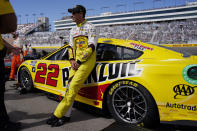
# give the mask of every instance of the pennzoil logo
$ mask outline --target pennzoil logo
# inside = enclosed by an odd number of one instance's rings
[[[176,94],[175,93],[174,99],[178,99],[177,96],[189,96],[193,94],[194,94],[195,90],[193,89],[197,87],[197,86],[194,86],[194,87],[184,84],[181,84],[174,86],[173,90]]]
[[[138,65],[134,62],[129,62],[131,63],[96,63],[95,67],[94,68],[89,76],[86,81],[85,84],[96,83],[101,83],[107,81],[109,81],[121,78],[137,77],[140,76],[143,70],[142,68],[137,68],[136,66]],[[69,73],[70,69],[68,68],[64,68],[62,69],[63,87],[66,87],[68,84]]]

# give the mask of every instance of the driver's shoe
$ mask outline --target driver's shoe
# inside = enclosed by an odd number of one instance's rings
[[[53,127],[57,127],[62,125],[65,124],[65,123],[70,121],[70,117],[67,117],[63,116],[62,118],[58,118],[54,115],[52,115],[46,122],[47,124],[52,126]]]

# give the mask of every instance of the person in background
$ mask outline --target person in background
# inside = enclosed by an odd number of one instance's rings
[[[38,53],[36,49],[33,48],[31,54],[32,58],[35,59],[39,59],[41,57],[40,54],[41,53]]]
[[[7,43],[6,41],[2,39],[1,34],[5,34],[10,33],[15,31],[17,27],[17,21],[16,16],[12,7],[8,0],[0,0],[0,131],[9,131],[11,130],[16,131],[20,129],[21,128],[21,124],[19,123],[15,123],[10,121],[6,109],[4,101],[5,83],[5,75],[4,58],[6,54],[6,50],[8,52],[15,52],[15,53],[19,52],[19,50],[18,48],[14,48],[11,44]]]
[[[26,43],[24,46],[23,44],[23,57],[25,57],[28,53],[29,49]]]
[[[77,5],[73,8],[68,10],[68,12],[72,13],[72,18],[73,22],[75,22],[77,26],[73,27],[70,32],[69,53],[69,60],[71,64],[71,69],[69,73],[69,84],[68,89],[65,96],[61,102],[60,102],[55,111],[52,115],[47,121],[47,124],[51,125],[52,127],[56,126],[60,126],[69,121],[71,116],[72,107],[75,97],[89,75],[93,69],[96,63],[96,49],[97,43],[96,30],[93,24],[87,22],[85,18],[86,10],[82,5]]]
[[[32,52],[32,47],[30,43],[29,46],[28,54],[31,54]]]
[[[47,55],[49,53],[47,51],[43,50],[41,52],[41,57],[43,57]]]
[[[15,48],[19,48],[21,50],[19,51],[21,52],[13,53],[13,55],[11,63],[11,68],[10,75],[9,79],[11,80],[15,80],[15,73],[18,66],[22,63],[23,59],[23,54],[22,49],[23,47],[21,38],[20,38],[18,33],[17,32],[13,32],[12,34],[14,39],[13,44]]]

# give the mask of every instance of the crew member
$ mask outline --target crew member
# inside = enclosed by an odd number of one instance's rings
[[[28,53],[29,49],[26,43],[23,47],[23,57],[25,57]]]
[[[28,52],[27,54],[31,54],[32,52],[32,47],[30,43],[28,49],[29,47]]]
[[[86,9],[81,5],[77,5],[73,8],[68,10],[68,12],[72,13],[72,19],[76,24],[76,26],[71,29],[70,33],[69,54],[69,58],[71,65],[71,69],[69,73],[69,86],[65,96],[61,102],[60,102],[52,116],[47,120],[47,124],[51,125],[52,126],[60,126],[69,121],[70,119],[73,102],[78,92],[83,85],[85,81],[93,69],[95,65],[96,61],[96,48],[97,42],[96,31],[94,25],[86,21],[85,17],[86,11]]]
[[[21,39],[19,36],[20,35],[16,32],[13,32],[12,34],[14,39],[13,44],[15,48],[20,48],[20,52],[18,53],[13,53],[12,62],[11,60],[11,65],[10,78],[9,76],[10,80],[15,80],[15,73],[18,66],[22,63],[23,59],[22,47],[23,47]]]

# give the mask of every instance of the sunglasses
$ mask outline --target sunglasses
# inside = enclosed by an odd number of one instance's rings
[[[72,12],[72,14],[75,14],[73,15],[80,13],[84,13],[82,12]]]

